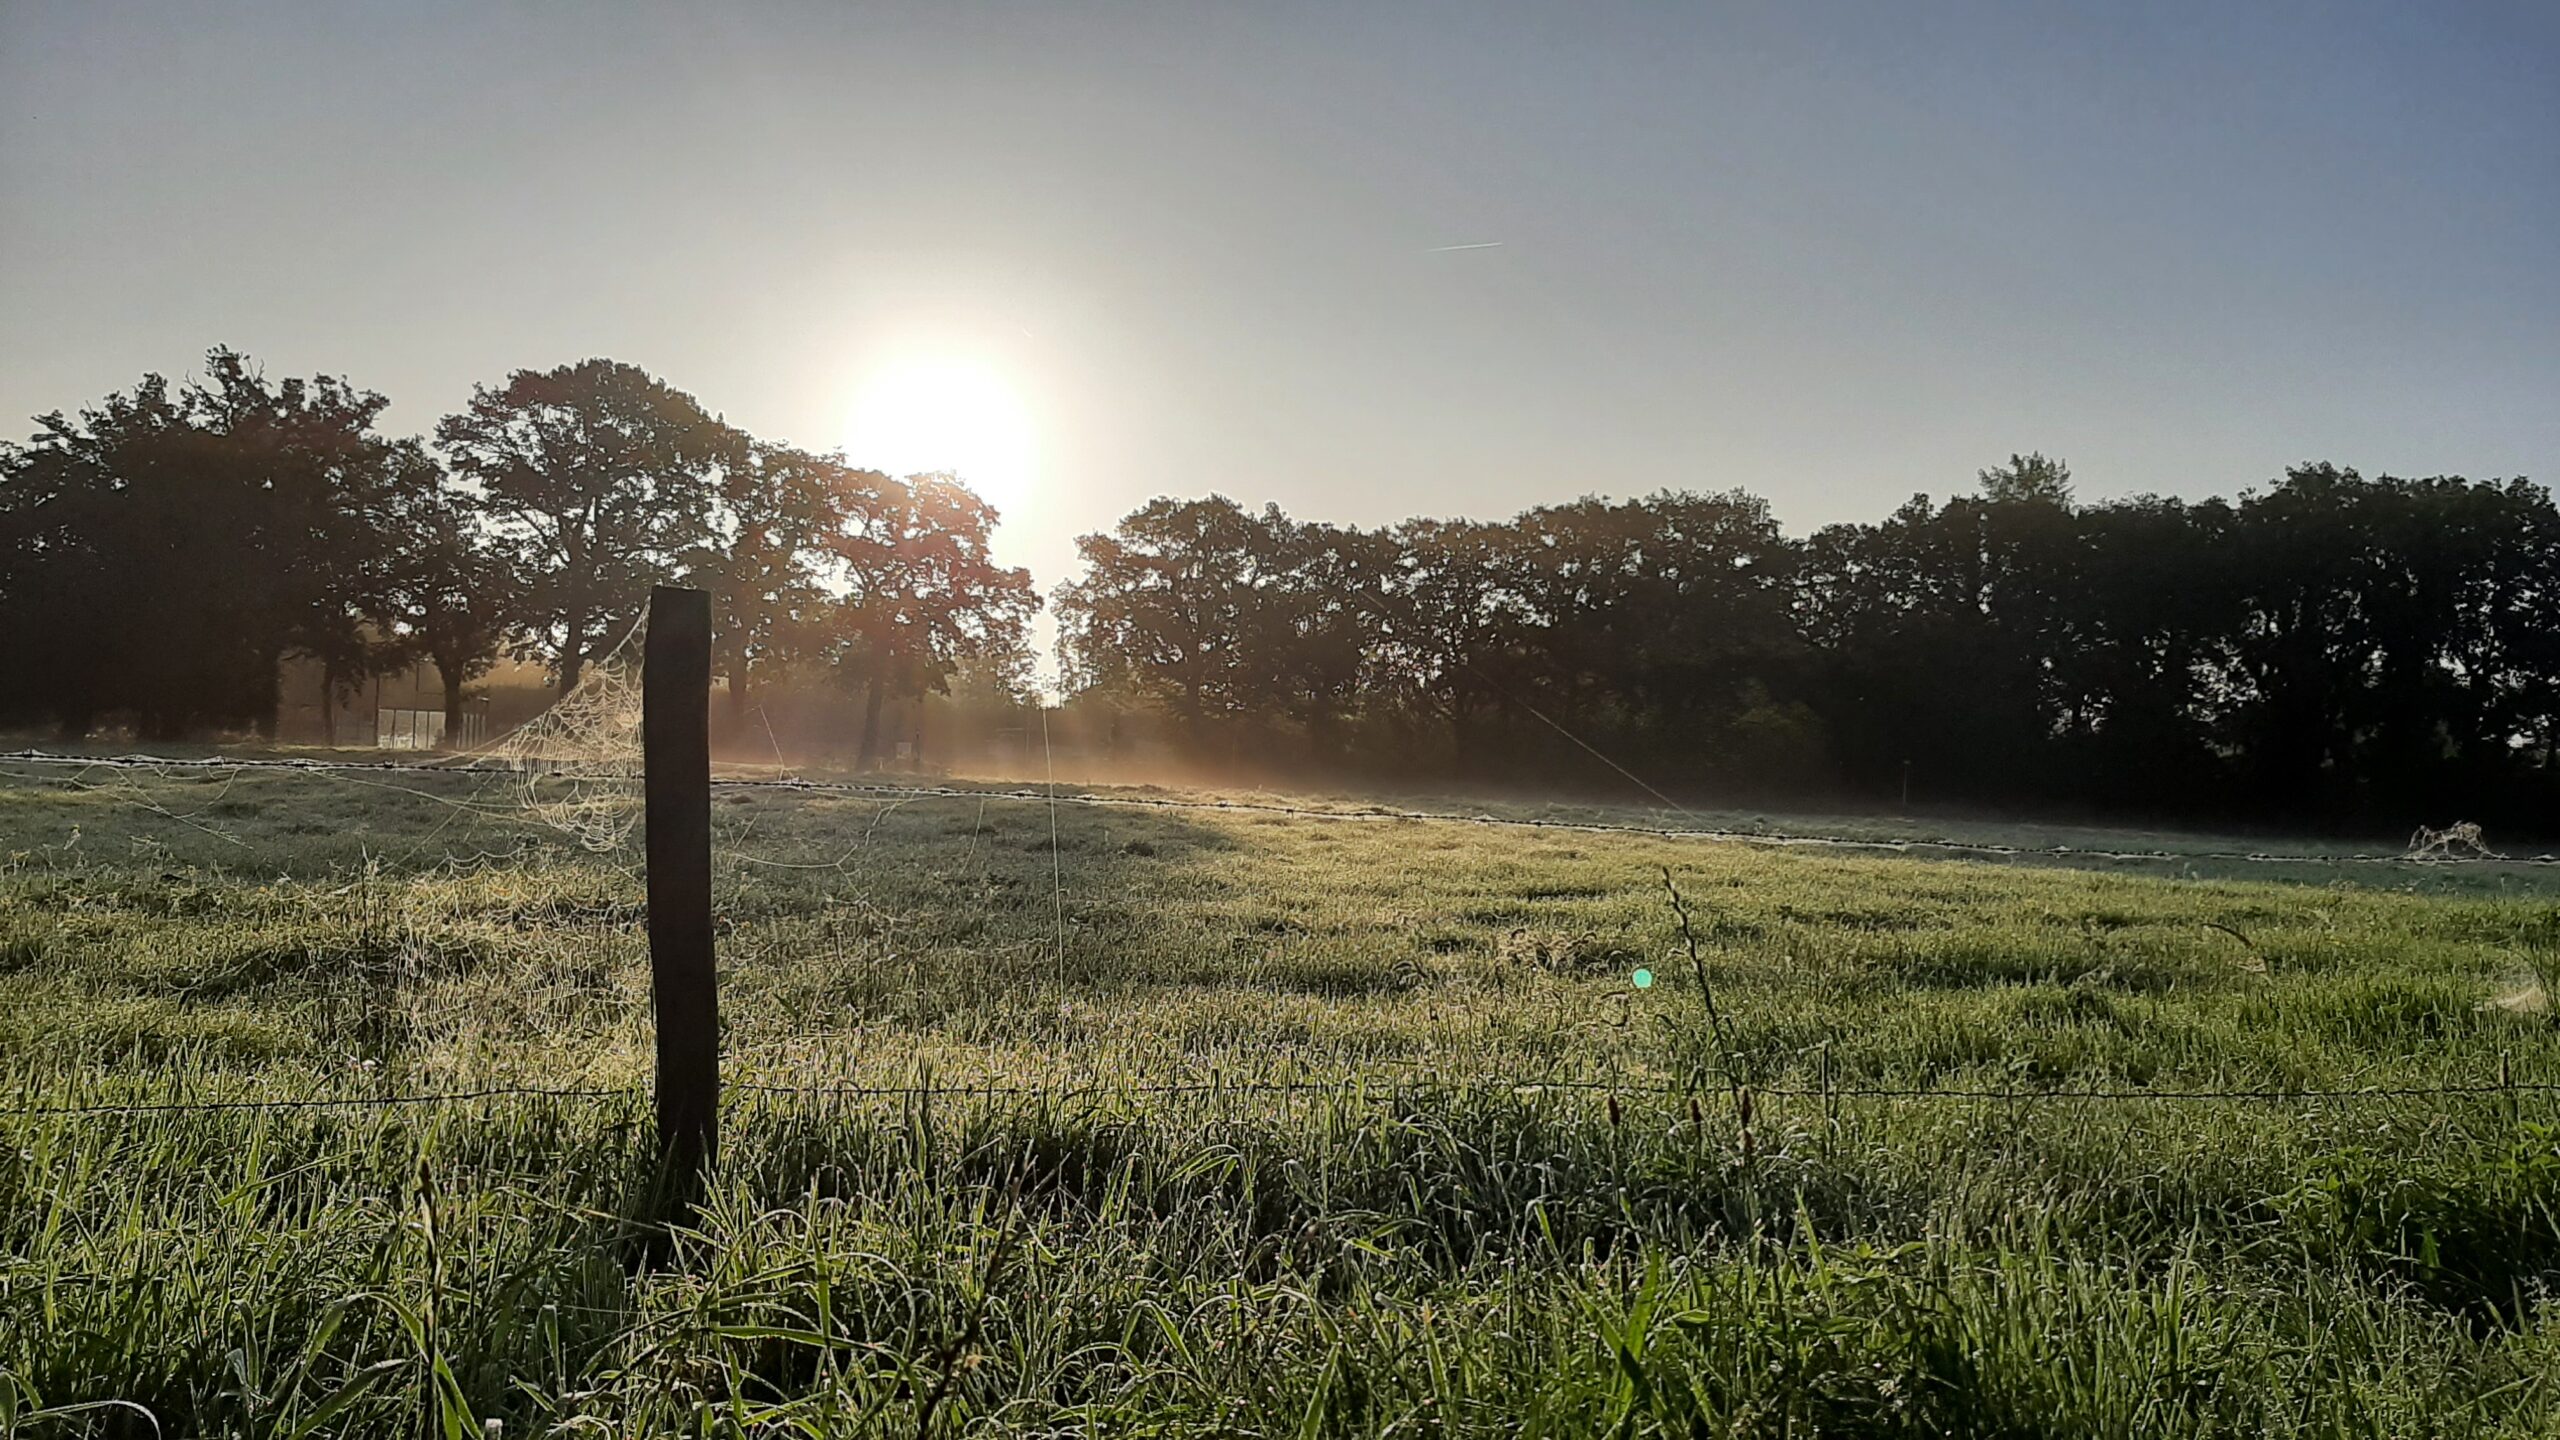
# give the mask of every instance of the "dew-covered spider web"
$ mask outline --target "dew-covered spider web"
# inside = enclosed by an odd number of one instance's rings
[[[643,618],[611,652],[587,662],[577,683],[540,715],[489,745],[466,762],[473,767],[502,769],[514,775],[517,808],[527,820],[550,827],[592,851],[611,851],[622,846],[642,819],[642,668],[646,623]]]
[[[2482,827],[2474,822],[2458,822],[2443,829],[2420,826],[2412,837],[2404,858],[2414,861],[2425,861],[2486,858],[2498,858],[2486,843]]]

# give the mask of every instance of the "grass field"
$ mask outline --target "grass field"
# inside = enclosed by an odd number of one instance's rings
[[[647,987],[635,853],[590,853],[526,818],[513,785],[470,775],[68,774],[8,763],[0,780],[0,1255],[0,1433],[260,1435],[505,1434],[2560,1435],[2560,1106],[2560,1058],[2560,871],[2213,861],[2222,841],[1973,828],[1960,839],[2189,852],[2187,860],[1969,859],[1384,817],[724,789],[715,799],[729,1102],[722,1163],[697,1225],[660,1250],[639,1243],[649,1179]],[[511,1087],[606,1093],[288,1110],[211,1105]],[[1828,833],[1887,840],[1923,827],[1833,820]],[[113,1104],[184,1104],[149,1113],[30,1113]],[[1549,821],[1653,819],[1540,808]]]

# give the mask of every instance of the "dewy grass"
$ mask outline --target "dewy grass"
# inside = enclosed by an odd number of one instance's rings
[[[718,902],[730,1096],[720,1166],[696,1222],[648,1264],[634,1239],[648,1186],[648,995],[636,867],[469,802],[468,775],[353,788],[319,776],[143,777],[153,803],[20,782],[0,790],[0,1098],[13,1107],[377,1096],[500,1085],[605,1091],[408,1107],[0,1116],[0,1434],[467,1434],[494,1418],[507,1434],[2554,1434],[2560,1420],[2560,1101],[2560,1025],[2506,1004],[2554,899],[2521,871],[2501,890],[2421,872],[2213,877],[1919,860],[1408,821],[1061,808],[1067,943],[1059,953],[1046,807],[1017,799],[724,795]],[[2482,1092],[2351,1099],[2100,1101],[2085,1092],[2440,1088]],[[1982,1099],[1859,1097],[1857,1089],[1962,1089]],[[962,1094],[828,1094],[923,1083]],[[1662,868],[1688,907],[1693,966]]]

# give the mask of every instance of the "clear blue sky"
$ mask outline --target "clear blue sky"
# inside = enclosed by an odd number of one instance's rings
[[[1878,515],[1917,490],[1944,495],[2015,448],[2066,456],[2085,495],[2233,491],[2314,456],[2396,473],[2560,473],[2560,5],[1851,5],[1078,5],[162,4],[4,0],[0,24],[0,416],[73,406],[226,342],[282,373],[339,372],[392,397],[391,427],[419,431],[508,370],[602,354],[647,366],[762,435],[836,446],[863,378],[919,355],[961,356],[1017,395],[1038,456],[1003,543],[1048,586],[1066,573],[1072,542],[1153,493],[1221,492],[1343,522],[1511,510],[1573,495],[1741,485],[1769,496],[1790,528]]]

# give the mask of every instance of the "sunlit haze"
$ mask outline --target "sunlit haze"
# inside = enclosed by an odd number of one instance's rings
[[[1037,494],[1037,440],[1033,418],[1010,381],[981,363],[918,351],[886,355],[858,384],[843,442],[846,454],[859,463],[896,475],[929,472],[957,473],[1007,517],[1023,520]]]

